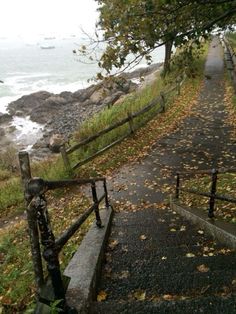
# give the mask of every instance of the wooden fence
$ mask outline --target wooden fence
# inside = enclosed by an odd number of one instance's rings
[[[172,88],[165,92],[161,92],[159,96],[154,99],[147,105],[140,110],[134,113],[130,112],[127,115],[127,117],[119,121],[96,133],[81,141],[73,146],[68,148],[64,144],[61,148],[61,153],[64,165],[68,172],[72,172],[74,170],[87,163],[122,141],[129,136],[135,133],[135,132],[141,125],[135,127],[134,123],[134,119],[143,115],[151,110],[156,107],[157,107],[155,114],[145,121],[142,125],[146,124],[149,120],[153,119],[156,115],[166,111],[168,105],[169,95],[174,92],[180,93],[180,89],[186,77],[185,75],[181,80],[177,80],[176,84]],[[86,158],[77,162],[76,164],[72,165],[68,156],[88,144],[94,141],[100,137],[126,124],[129,124],[128,132],[115,140],[115,141]]]

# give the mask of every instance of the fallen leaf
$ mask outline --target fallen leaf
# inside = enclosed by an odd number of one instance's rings
[[[190,258],[195,257],[195,254],[191,253],[187,253],[186,256],[186,257]]]
[[[97,301],[100,302],[105,301],[107,297],[107,293],[103,290],[102,290],[98,293],[97,297]]]
[[[139,290],[135,292],[134,295],[135,299],[139,301],[144,301],[146,297],[146,291],[140,290]]]
[[[163,299],[166,300],[173,300],[173,296],[169,294],[165,294],[164,296],[163,294]]]
[[[169,230],[172,232],[176,232],[176,230],[177,229],[173,228]]]
[[[204,234],[204,232],[205,231],[201,230],[196,231],[200,234]]]
[[[123,271],[119,274],[119,278],[121,279],[128,278],[130,275],[129,271]]]
[[[113,249],[119,244],[118,240],[112,240],[108,243],[110,244],[108,245],[111,250],[115,250]]]
[[[142,240],[146,240],[147,238],[147,236],[145,235],[141,235],[140,238]]]
[[[160,259],[165,260],[168,258],[165,256],[164,256]]]
[[[197,265],[197,270],[200,272],[204,273],[209,271],[209,267],[205,266],[207,265],[202,264],[198,266]]]

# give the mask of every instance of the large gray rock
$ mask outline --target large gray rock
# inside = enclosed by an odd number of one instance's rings
[[[11,115],[3,113],[0,112],[0,122],[1,124],[6,123],[10,121],[11,121],[12,118]]]
[[[4,128],[0,128],[0,137],[4,136],[5,134]]]
[[[60,149],[64,142],[64,139],[62,135],[60,134],[53,134],[49,140],[49,149],[54,153],[59,153],[60,151]]]
[[[49,97],[45,100],[45,105],[48,106],[59,106],[67,104],[67,99],[64,98],[58,95],[53,95]]]

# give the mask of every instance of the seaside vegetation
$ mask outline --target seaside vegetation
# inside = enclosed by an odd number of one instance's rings
[[[101,175],[109,176],[112,172],[126,162],[137,160],[146,156],[157,139],[168,132],[172,131],[181,120],[189,114],[190,107],[194,105],[200,89],[203,76],[203,69],[207,48],[206,44],[200,56],[199,53],[192,63],[195,70],[194,74],[187,78],[182,86],[181,93],[173,98],[172,103],[166,112],[158,115],[144,126],[139,129],[136,133],[125,140],[88,164],[83,166],[75,173],[79,177],[87,177]],[[0,302],[5,313],[14,313],[23,311],[33,305],[35,292],[32,266],[26,220],[16,219],[0,231],[1,240],[0,245],[2,262],[0,266],[1,273],[0,278]],[[130,105],[129,109],[136,110],[144,106],[161,91],[166,82],[171,83],[179,72],[178,66],[174,63],[172,73],[164,79],[159,75],[153,85],[140,92],[137,97],[133,97],[131,103],[128,99],[123,103],[105,110],[96,117],[85,123],[78,132],[86,137],[87,132],[97,132],[100,128],[110,123],[109,117],[113,117],[112,113],[118,118],[127,112],[126,104]],[[48,206],[54,231],[56,235],[66,228],[74,218],[88,206],[89,200],[77,189],[70,190],[66,189],[57,194],[48,192]],[[0,198],[0,208],[2,216],[12,215],[24,209],[23,192],[20,187],[21,185],[19,173],[16,172],[11,178],[6,178],[1,181]],[[32,168],[32,174],[47,179],[68,178],[60,157],[38,163],[33,163]],[[62,265],[66,264],[79,244],[93,219],[93,215],[70,241],[60,256]],[[13,201],[14,188],[18,197]],[[22,258],[22,254],[27,258],[27,263]]]

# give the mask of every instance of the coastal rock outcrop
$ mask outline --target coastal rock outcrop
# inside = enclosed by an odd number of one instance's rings
[[[37,150],[37,154],[40,154],[40,150],[44,155],[46,151],[59,152],[61,144],[60,139],[67,141],[71,135],[83,121],[94,115],[106,106],[110,107],[111,105],[115,104],[127,94],[131,93],[137,88],[138,84],[134,83],[130,78],[139,78],[144,74],[150,74],[160,66],[155,64],[150,70],[144,69],[139,69],[135,71],[135,75],[129,74],[123,74],[113,80],[105,80],[97,84],[92,85],[85,89],[81,89],[75,92],[64,91],[59,94],[55,94],[45,91],[39,91],[22,97],[15,101],[11,102],[8,106],[9,115],[0,116],[0,124],[2,119],[10,119],[15,116],[29,117],[33,121],[43,125],[43,137],[38,140],[32,148]]]

